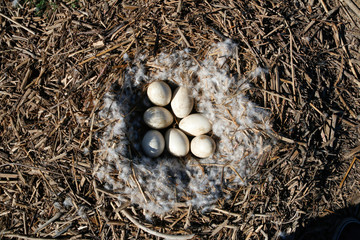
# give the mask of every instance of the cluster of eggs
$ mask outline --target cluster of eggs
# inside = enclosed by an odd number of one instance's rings
[[[160,156],[166,147],[168,152],[177,157],[182,157],[187,155],[190,151],[196,156],[200,158],[206,158],[210,156],[214,153],[216,146],[214,140],[205,134],[211,131],[212,126],[209,120],[203,115],[199,113],[190,114],[193,108],[194,102],[193,98],[189,94],[188,89],[184,87],[178,87],[173,94],[169,85],[162,81],[155,81],[148,86],[147,93],[149,99],[155,106],[148,108],[145,112],[143,117],[145,122],[152,130],[147,131],[142,140],[142,148],[146,155],[153,158]],[[165,138],[159,130],[169,127],[174,121],[173,113],[177,118],[181,119],[178,125],[180,129],[174,128],[170,128],[166,131]],[[172,113],[164,107],[170,103]],[[189,140],[188,136],[194,137],[189,145]]]

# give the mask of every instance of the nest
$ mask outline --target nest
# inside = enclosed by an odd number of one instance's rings
[[[331,217],[323,224],[320,219],[354,203],[358,210],[347,209],[359,218],[360,174],[359,156],[360,110],[359,13],[360,4],[355,0],[305,1],[261,1],[257,0],[171,1],[148,0],[144,1],[91,0],[67,1],[0,1],[0,229],[2,238],[23,239],[76,238],[97,239],[155,239],[160,233],[175,234],[192,233],[198,239],[278,239],[291,234],[296,240],[305,232],[303,239],[328,239],[336,222]],[[251,130],[236,130],[246,138],[238,142],[232,132],[226,136],[213,132],[218,148],[226,154],[217,153],[212,161],[189,158],[175,159],[166,155],[159,159],[143,159],[141,150],[137,144],[145,129],[140,119],[148,103],[144,100],[146,84],[156,79],[164,79],[174,87],[181,84],[192,87],[198,111],[209,109],[233,129],[237,123],[239,105],[231,105],[238,98],[249,104],[245,110],[259,106],[271,113],[272,128],[276,133],[276,145],[267,135],[273,131],[266,129],[267,112],[254,108],[262,114],[251,119]],[[149,191],[148,181],[153,175],[150,171],[159,167],[173,169],[173,164],[191,177],[163,174],[171,188],[170,204],[161,205],[169,196]],[[225,98],[211,91],[195,91],[201,71],[206,62],[211,62],[215,73],[224,73]],[[189,184],[197,175],[186,172],[190,162],[200,177],[208,179],[209,171],[216,171],[222,185],[203,183],[204,192],[189,192]],[[191,50],[181,55],[199,69],[182,71],[174,77],[168,70],[180,68],[178,63],[167,63],[164,59],[177,59],[186,48]],[[251,133],[260,140],[248,142],[249,146],[263,146],[264,153],[249,151],[235,158],[234,149],[253,137]],[[142,213],[151,203],[156,209],[149,222]],[[179,183],[185,189],[173,195],[177,179],[185,179]],[[190,206],[197,197],[206,199],[205,205]],[[209,78],[200,90],[213,86]],[[227,54],[222,51],[221,44],[231,51]],[[228,37],[238,45],[225,42]],[[205,198],[212,190],[214,198]],[[223,142],[228,148],[219,148]]]
[[[254,171],[262,154],[271,147],[269,114],[252,102],[244,94],[250,87],[249,81],[261,74],[265,74],[266,70],[259,67],[246,76],[232,76],[229,71],[228,58],[233,58],[237,47],[231,40],[213,44],[203,59],[196,60],[191,54],[188,49],[176,51],[172,53],[162,53],[156,58],[149,61],[144,57],[132,60],[128,59],[134,67],[127,67],[124,80],[120,86],[114,86],[111,92],[105,95],[103,108],[99,114],[100,121],[104,123],[105,132],[99,136],[105,159],[97,171],[98,178],[103,181],[107,189],[117,193],[121,203],[130,202],[139,206],[148,214],[163,214],[173,209],[176,203],[182,202],[197,208],[205,210],[212,206],[219,198],[228,198],[232,192],[254,175]],[[150,159],[143,154],[140,145],[144,127],[142,120],[142,114],[145,108],[150,106],[142,91],[147,84],[156,80],[166,81],[173,86],[184,86],[191,90],[192,97],[196,100],[195,108],[209,119],[213,124],[212,137],[217,141],[217,149],[214,155],[205,159],[198,159],[190,155],[184,158],[173,157],[166,153],[156,159]]]

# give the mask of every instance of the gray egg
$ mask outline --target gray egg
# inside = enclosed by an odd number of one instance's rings
[[[163,151],[165,147],[165,142],[164,138],[160,132],[156,130],[149,130],[145,135],[143,138],[142,143],[142,148],[145,153],[148,157],[157,157],[162,154]]]

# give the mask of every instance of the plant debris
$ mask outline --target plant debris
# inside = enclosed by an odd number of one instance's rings
[[[283,1],[234,1],[230,0],[208,1],[80,1],[14,1],[0,1],[0,202],[0,233],[3,238],[22,239],[77,238],[100,239],[155,239],[153,232],[199,239],[279,239],[290,234],[299,239],[303,228],[315,218],[326,217],[340,209],[359,202],[359,146],[360,107],[359,103],[360,23],[358,1]],[[108,95],[116,85],[122,87],[127,81],[128,72],[133,69],[133,84],[143,87],[148,71],[161,72],[146,59],[158,59],[165,52],[170,55],[189,48],[192,61],[199,63],[209,55],[209,49],[213,44],[224,43],[228,38],[235,45],[229,56],[219,59],[229,76],[239,80],[258,69],[260,74],[250,79],[250,87],[242,92],[246,98],[269,113],[272,137],[278,141],[265,153],[258,157],[246,185],[225,189],[227,197],[218,197],[207,213],[180,202],[162,216],[148,218],[142,207],[123,201],[119,203],[119,194],[99,180],[96,175],[104,160],[104,154],[99,136],[105,131],[109,123],[99,122],[97,116],[102,110]],[[332,223],[326,224],[327,233],[316,237],[326,239],[333,232]],[[138,183],[142,186],[136,174],[129,173]],[[136,155],[136,148],[126,150]],[[142,196],[148,196],[144,188]]]
[[[220,198],[230,198],[232,192],[240,186],[245,184],[248,178],[254,174],[253,170],[258,164],[259,158],[271,148],[270,125],[267,113],[258,107],[246,98],[243,92],[248,90],[250,80],[263,72],[258,67],[246,77],[239,79],[229,77],[227,72],[228,66],[225,62],[226,58],[231,56],[237,46],[229,40],[213,45],[204,59],[195,61],[190,54],[183,50],[170,54],[162,53],[149,64],[144,63],[155,68],[154,74],[144,75],[143,66],[132,67],[126,68],[121,86],[117,86],[118,90],[111,90],[105,96],[104,105],[99,113],[100,128],[104,125],[105,131],[99,137],[102,144],[100,151],[104,154],[102,163],[96,173],[107,189],[118,193],[118,199],[123,203],[129,201],[150,213],[163,214],[173,209],[176,203],[183,202],[197,209],[206,209],[210,207]],[[148,107],[149,103],[145,102],[141,108],[141,101],[145,94],[141,90],[141,86],[157,80],[165,81],[189,88],[195,101],[195,108],[212,122],[212,131],[213,137],[218,138],[217,151],[211,157],[200,160],[189,155],[184,158],[174,157],[166,153],[154,159],[150,159],[145,155],[140,147],[142,136],[142,118],[143,110]]]

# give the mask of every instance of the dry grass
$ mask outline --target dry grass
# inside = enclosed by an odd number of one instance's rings
[[[359,118],[360,20],[356,13],[360,5],[358,1],[230,1],[127,1],[79,1],[47,3],[39,13],[32,1],[27,1],[14,9],[9,2],[0,1],[0,229],[2,238],[35,239],[59,238],[116,239],[156,239],[154,235],[146,233],[128,220],[127,213],[149,229],[168,234],[195,234],[194,239],[278,239],[281,232],[293,232],[312,218],[325,216],[352,203],[357,203],[360,195],[359,180]],[[247,93],[251,99],[272,112],[278,143],[262,160],[258,171],[260,175],[251,180],[250,184],[235,191],[231,200],[220,200],[216,209],[204,214],[180,205],[176,210],[161,218],[154,218],[152,224],[146,223],[140,209],[135,206],[119,206],[114,193],[105,190],[93,175],[94,168],[99,161],[98,144],[94,135],[104,130],[95,125],[96,114],[101,106],[102,98],[113,82],[121,82],[122,73],[127,65],[122,56],[126,53],[133,57],[138,53],[155,55],[162,51],[171,51],[188,47],[200,58],[204,55],[204,47],[229,37],[239,44],[238,56],[231,68],[233,74],[244,74],[255,65],[267,67],[270,73],[253,81],[255,88]],[[72,205],[62,205],[65,199]],[[88,148],[89,152],[85,155],[83,148]]]

